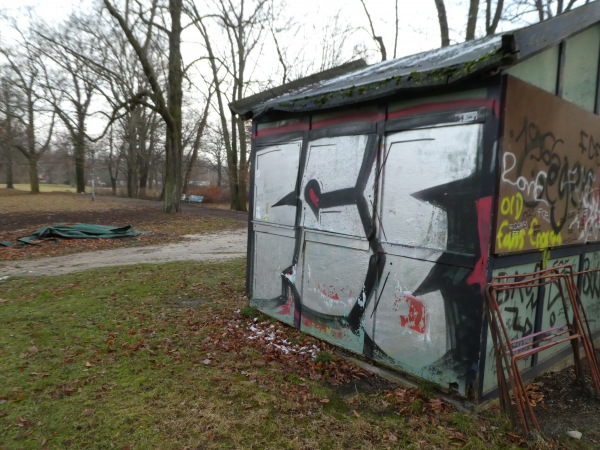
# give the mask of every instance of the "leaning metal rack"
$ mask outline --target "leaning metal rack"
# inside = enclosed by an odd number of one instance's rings
[[[567,342],[571,344],[576,377],[580,382],[585,383],[580,356],[579,346],[583,346],[584,354],[589,363],[591,381],[596,394],[600,396],[600,374],[586,314],[575,281],[575,277],[591,271],[574,272],[570,264],[523,274],[505,275],[493,277],[486,287],[485,294],[487,315],[494,348],[499,395],[502,409],[509,415],[514,425],[518,423],[512,404],[514,403],[518,417],[526,432],[530,432],[532,427],[539,431],[539,426],[532,407],[528,399],[521,371],[523,366],[528,367],[528,359],[539,353]],[[501,311],[500,301],[520,289],[556,289],[556,294],[560,301],[560,311],[554,324],[546,329],[535,329],[530,333],[516,338],[510,334]],[[512,401],[510,394],[512,389]]]

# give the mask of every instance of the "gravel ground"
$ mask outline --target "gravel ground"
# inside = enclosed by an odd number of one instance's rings
[[[137,248],[106,250],[79,253],[71,255],[28,260],[0,262],[0,278],[11,276],[28,276],[59,275],[87,270],[93,268],[141,264],[157,264],[178,261],[212,261],[229,259],[246,256],[247,234],[246,228],[237,230],[230,230],[215,234],[203,235],[186,235],[186,241],[164,245],[146,246]]]

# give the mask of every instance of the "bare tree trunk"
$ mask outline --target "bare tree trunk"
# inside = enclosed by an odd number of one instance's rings
[[[435,0],[435,4],[437,9],[438,15],[438,20],[440,28],[441,40],[441,46],[445,47],[450,45],[449,34],[449,29],[448,22],[444,0]]]
[[[535,0],[534,4],[538,13],[538,17],[540,22],[544,20],[545,16],[545,9],[542,0]]]
[[[76,178],[76,193],[85,193],[85,189],[86,185],[85,180],[85,137],[82,133],[78,133],[73,136],[74,155]]]
[[[30,190],[31,193],[40,193],[39,183],[38,168],[37,166],[38,162],[38,158],[34,157],[28,159],[29,174]]]
[[[171,18],[171,29],[169,35],[168,93],[168,108],[170,119],[167,123],[167,143],[165,179],[164,187],[165,195],[165,212],[179,212],[181,208],[182,178],[182,138],[181,134],[182,126],[182,104],[183,100],[182,81],[182,71],[181,50],[180,46],[182,29],[181,24],[182,0],[169,0],[169,10]]]
[[[212,92],[207,99],[202,118],[198,126],[196,137],[192,146],[192,152],[187,166],[183,183],[183,191],[187,194],[188,189],[192,171],[194,166],[197,159],[202,137],[206,128],[208,117],[208,113]]]
[[[372,20],[365,3],[364,0],[360,0],[368,20],[372,37],[377,44],[380,51],[381,57],[381,61],[387,60],[387,52],[385,47],[384,42],[382,37],[377,35],[376,34],[372,21]]]
[[[247,169],[246,144],[240,141],[244,134],[239,131],[244,127],[238,123],[236,118],[232,115],[231,120],[227,120],[223,99],[224,95],[222,79],[218,71],[223,67],[217,64],[217,59],[212,47],[211,37],[204,21],[208,19],[200,15],[195,5],[190,2],[190,13],[198,30],[204,38],[212,73],[227,158],[228,178],[231,195],[231,208],[242,211],[247,211],[246,198],[246,177],[244,173]],[[221,0],[218,4],[220,9],[218,17],[219,23],[227,33],[231,58],[229,61],[218,61],[227,65],[227,70],[232,79],[231,102],[243,98],[244,90],[247,85],[244,72],[247,58],[259,42],[261,34],[265,27],[262,13],[266,0],[260,0],[256,2],[253,11],[246,15],[244,11],[245,1],[237,2],[235,8],[233,2]]]
[[[183,74],[181,54],[181,38],[182,28],[181,24],[182,0],[168,0],[171,30],[165,30],[168,37],[168,72],[166,88],[162,89],[154,67],[151,63],[148,53],[148,48],[141,45],[126,20],[115,8],[109,0],[103,0],[105,6],[111,15],[117,20],[129,43],[134,50],[142,68],[147,81],[152,91],[151,95],[142,92],[142,98],[150,98],[154,103],[152,109],[161,115],[166,127],[165,160],[165,167],[163,183],[163,193],[164,209],[166,213],[179,212],[181,208],[182,176],[182,103],[183,97],[182,84]],[[155,23],[151,20],[146,22],[149,26],[147,36],[151,35],[151,28]],[[155,0],[152,4],[152,12],[156,10],[157,4]]]
[[[3,83],[3,96],[5,119],[4,133],[3,146],[5,155],[6,169],[6,189],[14,189],[13,178],[13,171],[12,142],[13,136],[12,121],[13,117],[10,90],[8,80],[5,79]]]
[[[398,4],[398,0],[395,0],[395,30],[394,45],[394,49],[393,58],[395,59],[397,56],[398,36],[399,32],[399,25]]]
[[[497,0],[496,7],[493,16],[491,12],[492,8],[492,0],[486,0],[486,35],[492,35],[496,32],[500,19],[502,15],[504,4],[504,0]]]
[[[130,198],[138,198],[138,193],[139,180],[138,175],[138,160],[137,156],[139,144],[138,139],[139,117],[140,107],[135,107],[130,113],[128,118],[127,135],[127,155],[126,159],[127,169],[127,196]]]
[[[236,122],[236,117],[232,112],[231,117],[231,126],[232,124],[231,133],[231,158],[232,162],[228,169],[229,175],[229,183],[232,197],[231,202],[231,209],[242,211],[246,210],[239,208],[245,208],[245,202],[243,205],[239,198],[241,194],[240,191],[239,177],[238,152],[237,146],[238,142],[237,133],[238,130]]]
[[[33,193],[39,193],[39,180],[37,164],[40,156],[35,152],[36,142],[34,119],[34,106],[31,97],[32,93],[30,93],[30,97],[28,100],[28,110],[27,108],[28,123],[26,135],[27,146],[27,150],[22,153],[27,157],[29,164],[29,170],[30,192]]]
[[[217,157],[217,186],[220,188],[222,185],[222,160],[220,156],[218,159]]]
[[[479,0],[470,0],[467,22],[466,32],[465,39],[467,41],[475,39],[476,28],[479,8]]]
[[[5,162],[6,160],[6,189],[14,189],[13,171],[12,150],[11,145],[7,143],[4,143],[5,153],[6,157]]]

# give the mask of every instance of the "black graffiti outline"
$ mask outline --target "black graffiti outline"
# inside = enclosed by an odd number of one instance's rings
[[[368,135],[362,162],[356,182],[354,187],[325,192],[321,192],[321,186],[318,180],[312,179],[307,182],[299,206],[297,193],[293,191],[285,195],[271,207],[287,206],[301,207],[301,203],[307,205],[318,220],[323,210],[341,206],[347,206],[356,205],[359,213],[365,236],[369,243],[370,257],[363,287],[348,315],[344,317],[327,314],[313,310],[302,303],[301,297],[295,285],[291,280],[301,251],[300,245],[301,233],[297,233],[293,263],[282,272],[282,295],[272,300],[279,306],[284,304],[288,301],[287,290],[291,289],[294,301],[294,326],[300,328],[302,317],[313,320],[325,321],[332,324],[339,323],[346,325],[354,333],[358,333],[362,316],[370,301],[378,280],[381,276],[385,262],[385,257],[380,241],[375,235],[375,228],[368,201],[365,195],[365,190],[377,157],[380,141],[379,135]]]
[[[478,170],[467,177],[410,194],[416,199],[427,202],[446,211],[448,218],[448,246],[413,295],[418,296],[434,291],[439,291],[445,303],[446,319],[449,329],[452,365],[460,366],[467,386],[474,382],[479,352],[479,341],[468,336],[478,335],[481,331],[482,309],[480,287],[467,284],[467,279],[473,269],[445,265],[441,261],[451,252],[481,254],[478,241],[472,237],[478,236],[476,202],[479,198],[491,195],[482,188],[481,175]],[[294,326],[300,329],[301,317],[316,319],[333,325],[337,323],[347,326],[354,332],[358,332],[362,316],[371,299],[377,280],[381,280],[385,262],[385,254],[380,241],[375,236],[375,228],[364,193],[378,149],[376,135],[370,135],[367,144],[356,187],[323,193],[317,180],[312,179],[307,182],[301,200],[294,191],[287,194],[272,207],[287,205],[301,207],[303,200],[318,219],[321,210],[338,206],[356,204],[366,236],[369,240],[371,254],[363,291],[347,317],[324,314],[303,306],[299,293],[288,278],[282,273],[283,284],[292,287],[295,307]],[[394,362],[366,332],[364,338],[364,354],[371,357],[375,351],[380,358]],[[297,233],[297,242],[292,265],[286,269],[288,275],[292,274],[299,258],[301,233]],[[391,149],[391,145],[376,174],[375,183],[376,190]],[[440,359],[441,364],[448,362],[448,353]],[[378,211],[374,208],[377,220],[381,221]],[[311,200],[311,190],[317,201]],[[279,297],[282,304],[288,299]],[[377,300],[373,313],[379,305]],[[436,370],[433,363],[430,370]]]

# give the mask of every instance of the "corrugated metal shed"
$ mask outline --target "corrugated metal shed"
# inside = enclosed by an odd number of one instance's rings
[[[432,88],[464,82],[479,77],[486,77],[527,58],[600,21],[600,2],[594,2],[544,22],[518,30],[375,64],[347,73],[347,66],[344,74],[319,80],[308,77],[283,90],[277,88],[230,104],[231,111],[246,119],[255,117],[270,111],[282,111],[293,112],[318,110],[373,100],[409,90]]]

